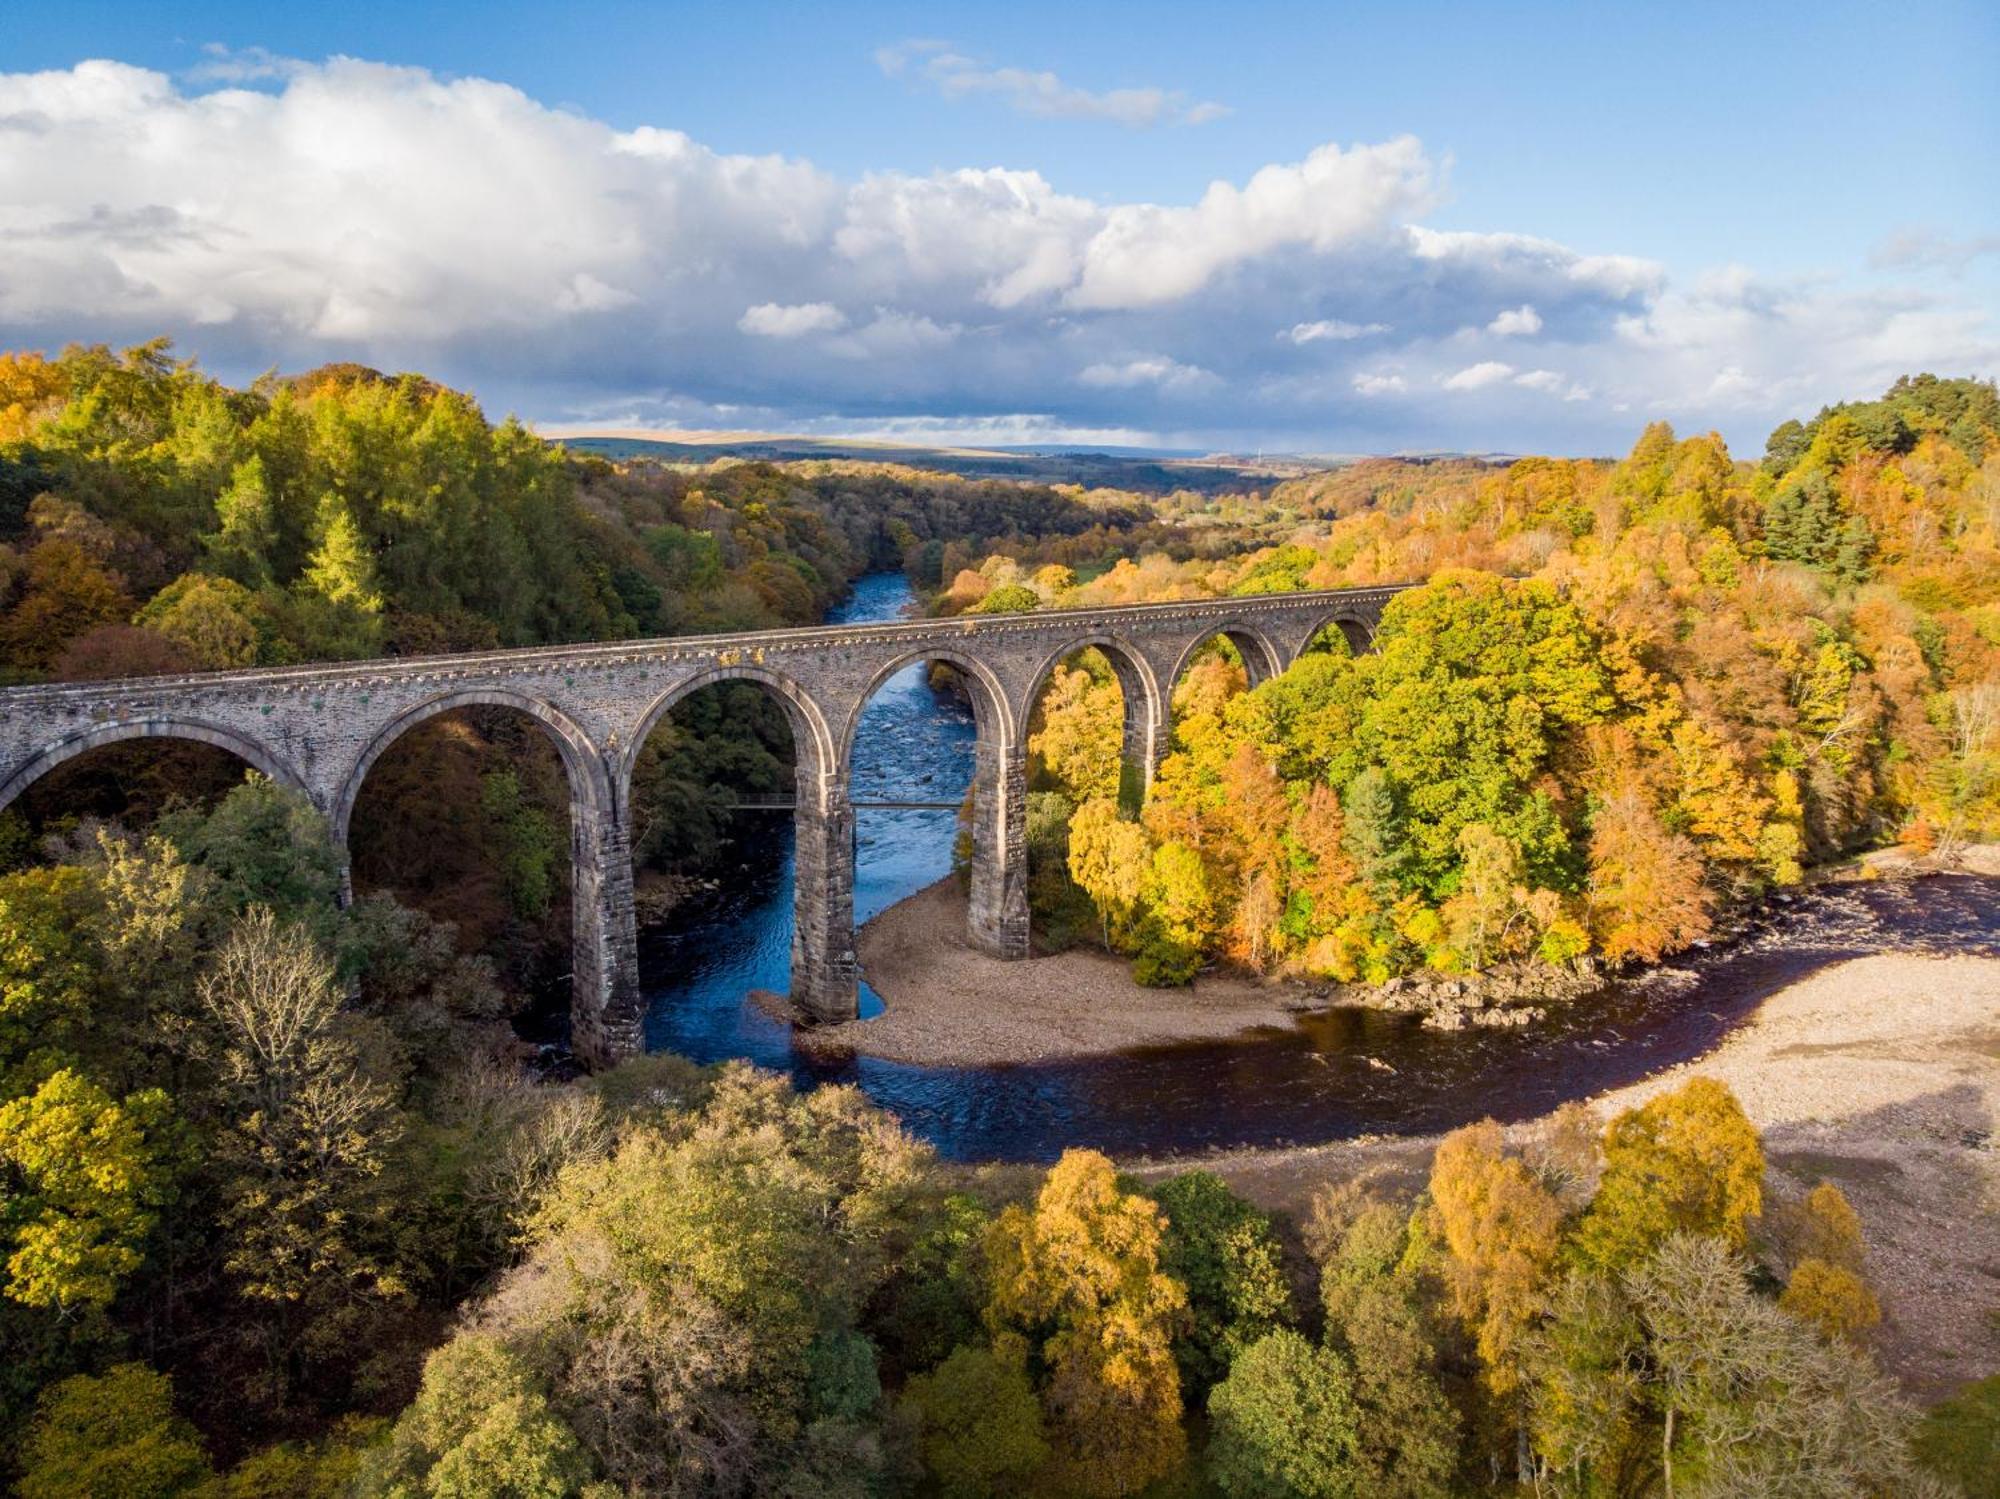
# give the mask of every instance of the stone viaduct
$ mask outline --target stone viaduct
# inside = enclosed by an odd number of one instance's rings
[[[1326,625],[1339,625],[1355,650],[1366,648],[1394,587],[784,630],[14,688],[0,691],[0,808],[52,767],[100,745],[154,735],[219,745],[275,781],[302,791],[326,817],[344,861],[349,821],[370,766],[405,732],[435,715],[471,705],[506,705],[538,720],[558,749],[571,789],[574,930],[572,1035],[578,1055],[598,1065],[640,1048],[642,1016],[628,840],[628,795],[637,754],[653,727],[690,691],[734,679],[760,683],[787,711],[796,750],[796,917],[791,980],[794,1003],[808,1016],[833,1020],[855,1014],[857,973],[852,926],[854,843],[848,772],[859,720],[875,689],[911,662],[950,662],[968,687],[976,723],[970,939],[1003,959],[1029,954],[1025,842],[1026,725],[1042,684],[1056,664],[1090,646],[1110,660],[1124,693],[1127,771],[1145,785],[1168,748],[1171,687],[1201,645],[1220,634],[1237,646],[1253,683],[1283,670]]]

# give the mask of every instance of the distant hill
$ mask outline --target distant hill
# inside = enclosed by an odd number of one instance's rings
[[[1156,449],[1017,446],[978,448],[907,445],[877,441],[730,432],[689,432],[663,436],[632,432],[567,433],[554,429],[541,435],[574,451],[620,460],[648,458],[670,463],[706,463],[725,457],[775,462],[840,460],[899,464],[975,478],[993,478],[1158,493],[1186,490],[1204,493],[1237,491],[1324,469],[1343,459],[1256,458]]]

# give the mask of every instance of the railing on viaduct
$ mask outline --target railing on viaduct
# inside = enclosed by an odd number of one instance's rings
[[[1055,665],[1087,646],[1103,651],[1123,688],[1125,760],[1146,785],[1168,746],[1171,688],[1198,649],[1218,634],[1235,643],[1254,683],[1286,668],[1326,625],[1339,625],[1355,648],[1364,650],[1395,587],[786,630],[0,689],[0,808],[55,765],[103,744],[154,735],[219,745],[275,781],[301,790],[327,818],[344,864],[350,817],[371,766],[404,733],[435,715],[476,704],[513,707],[540,722],[559,751],[571,791],[574,926],[573,1037],[580,1056],[599,1064],[639,1048],[641,1017],[628,838],[630,785],[638,753],[652,729],[689,692],[732,679],[761,684],[787,712],[796,749],[796,876],[792,995],[802,1013],[825,1020],[853,1016],[857,1001],[852,912],[854,849],[849,767],[860,716],[876,689],[899,669],[919,660],[949,662],[967,683],[976,723],[970,937],[982,950],[1011,959],[1028,955],[1025,849],[1026,725],[1041,685]]]

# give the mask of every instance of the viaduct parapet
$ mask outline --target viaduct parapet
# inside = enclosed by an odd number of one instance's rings
[[[855,853],[849,770],[862,713],[878,686],[911,662],[950,662],[967,684],[976,723],[970,937],[982,950],[1010,959],[1029,954],[1025,840],[1026,726],[1044,679],[1066,657],[1093,645],[1109,659],[1123,688],[1127,769],[1145,786],[1169,746],[1171,689],[1200,646],[1220,634],[1237,646],[1253,683],[1284,670],[1327,625],[1338,625],[1356,651],[1367,649],[1393,587],[797,629],[0,689],[0,808],[53,766],[98,746],[148,735],[202,741],[230,751],[274,781],[301,790],[328,819],[344,865],[349,819],[371,766],[404,732],[439,714],[473,705],[505,705],[535,718],[553,739],[567,774],[572,807],[574,1048],[598,1065],[642,1047],[629,836],[631,774],[645,737],[686,694],[719,681],[757,682],[785,708],[797,751],[796,915],[791,984],[795,1005],[812,1018],[851,1018],[857,1007],[852,902]]]

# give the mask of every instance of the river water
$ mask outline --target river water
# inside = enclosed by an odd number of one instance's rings
[[[1834,961],[1881,950],[2000,953],[2000,881],[1961,877],[1824,887],[1777,906],[1737,942],[1563,1006],[1548,1022],[1505,1031],[1430,1032],[1405,1016],[1341,1008],[1233,1039],[1148,1048],[1109,1056],[1001,1067],[933,1068],[873,1059],[811,1057],[793,1050],[789,1029],[747,1000],[751,989],[788,990],[792,913],[790,814],[746,814],[739,868],[722,871],[725,889],[677,908],[669,922],[641,934],[640,969],[648,1000],[647,1045],[707,1062],[736,1057],[790,1073],[798,1083],[852,1082],[952,1159],[1049,1160],[1073,1144],[1124,1154],[1188,1154],[1234,1146],[1314,1143],[1366,1133],[1427,1132],[1486,1116],[1519,1120],[1705,1052],[1764,996]],[[855,742],[854,799],[959,800],[971,778],[974,725],[958,699],[931,691],[920,665],[888,681],[868,708]],[[947,874],[956,819],[951,811],[858,811],[855,920],[862,921]],[[828,622],[851,623],[900,617],[915,606],[909,584],[899,573],[864,576]],[[881,1001],[863,982],[863,1015],[880,1013]]]

